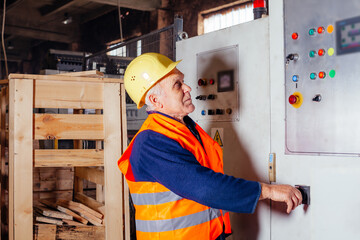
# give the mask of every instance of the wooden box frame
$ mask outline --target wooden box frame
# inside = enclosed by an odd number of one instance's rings
[[[96,205],[104,211],[105,239],[129,239],[130,233],[129,218],[129,200],[128,189],[123,177],[117,166],[117,161],[127,145],[125,90],[123,80],[98,77],[88,77],[89,73],[82,74],[74,73],[74,75],[42,75],[10,74],[8,90],[9,96],[9,196],[9,239],[20,239],[24,240],[33,238],[33,167],[47,167],[74,166],[76,179],[81,178],[93,181],[100,185],[103,184],[105,204],[86,197],[82,192],[80,180],[75,193],[75,198]],[[33,141],[38,139],[64,139],[105,141],[103,149],[33,149]],[[33,108],[64,108],[77,109],[97,109],[98,114],[102,108],[104,113],[97,115],[63,114],[33,114]],[[91,166],[104,166],[103,179],[96,180],[100,174]]]

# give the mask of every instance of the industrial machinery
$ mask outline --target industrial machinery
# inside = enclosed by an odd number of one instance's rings
[[[269,16],[257,20],[181,41],[177,43],[177,59],[183,59],[178,68],[185,73],[185,81],[192,89],[191,93],[196,109],[190,116],[200,125],[224,148],[224,173],[238,177],[277,184],[285,184],[298,185],[306,196],[305,203],[287,216],[283,204],[263,201],[258,204],[255,215],[231,213],[233,234],[229,239],[278,239],[282,240],[325,239],[359,239],[360,231],[356,223],[360,221],[360,190],[355,186],[360,180],[360,113],[358,105],[360,84],[359,80],[360,70],[357,66],[360,61],[360,2],[355,0],[344,1],[330,0],[273,0],[269,0]]]

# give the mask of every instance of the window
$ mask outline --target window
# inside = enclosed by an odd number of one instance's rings
[[[199,29],[198,33],[201,34],[211,32],[238,24],[246,22],[253,20],[253,5],[251,1],[246,1],[242,0],[237,2],[234,4],[222,6],[220,9],[218,8],[212,10],[208,10],[200,13],[199,21],[203,21],[199,25]]]
[[[111,51],[107,52],[107,54],[111,56],[115,56],[126,57],[126,46],[122,46],[122,47],[117,48]],[[109,46],[109,48],[115,47],[116,46],[120,44],[119,42],[118,44],[114,44]]]

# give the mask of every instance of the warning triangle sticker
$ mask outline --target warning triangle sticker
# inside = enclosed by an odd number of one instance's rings
[[[214,141],[216,141],[222,148],[223,146],[223,144],[218,130],[217,129],[214,137]]]

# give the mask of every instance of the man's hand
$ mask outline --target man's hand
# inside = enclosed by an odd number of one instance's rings
[[[260,183],[262,188],[261,193],[259,200],[270,199],[274,201],[283,202],[287,203],[287,213],[289,213],[302,203],[302,196],[299,190],[296,188],[289,185],[273,185],[262,183]]]

